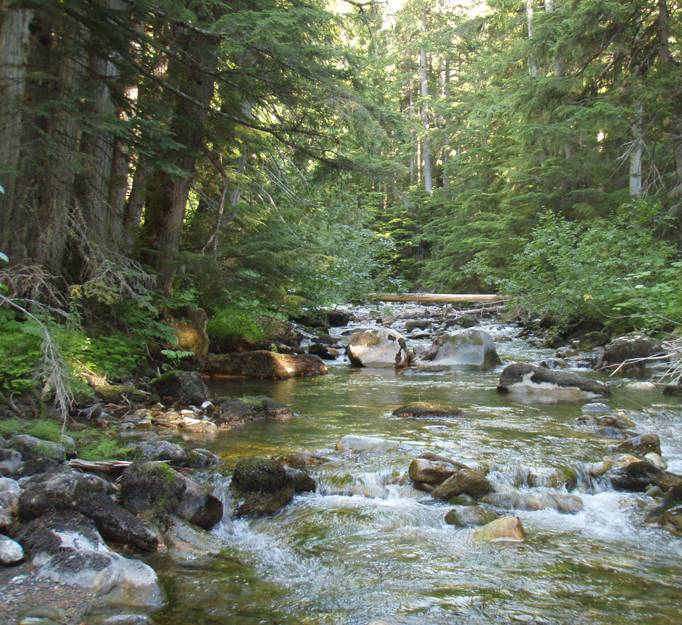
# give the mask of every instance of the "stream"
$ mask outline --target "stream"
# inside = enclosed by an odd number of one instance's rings
[[[211,391],[217,397],[265,394],[292,407],[298,415],[288,422],[255,422],[201,444],[220,455],[230,468],[243,456],[268,456],[310,450],[330,458],[326,464],[309,468],[319,487],[316,493],[300,495],[278,515],[256,519],[225,519],[213,532],[225,542],[225,554],[201,565],[166,564],[159,570],[170,602],[154,619],[160,625],[239,625],[256,624],[365,625],[375,620],[394,625],[581,624],[679,625],[682,621],[682,540],[643,521],[654,500],[643,494],[617,492],[581,476],[576,492],[584,502],[584,510],[574,515],[549,510],[509,512],[520,516],[528,536],[523,544],[485,544],[472,540],[473,530],[446,525],[443,517],[453,507],[413,488],[406,473],[411,459],[429,450],[468,464],[488,464],[492,483],[499,489],[522,488],[529,472],[540,476],[557,467],[581,468],[606,456],[612,441],[577,423],[582,403],[543,403],[497,394],[496,387],[501,369],[512,361],[538,362],[554,354],[516,337],[519,327],[484,320],[480,327],[501,340],[495,344],[504,364],[488,372],[455,367],[444,371],[373,369],[351,369],[344,358],[331,364],[328,376],[282,381],[213,381]],[[658,432],[670,472],[682,473],[682,404],[658,391],[616,386],[607,402],[612,408],[631,410],[639,433]],[[464,410],[461,417],[411,419],[392,417],[392,410],[415,399],[453,403]],[[375,435],[397,443],[393,451],[356,454],[336,451],[336,443],[346,434]],[[226,498],[228,479],[217,483],[217,493]],[[411,347],[424,348],[431,340],[408,340]],[[337,336],[349,328],[334,328]],[[542,485],[533,491],[553,490]]]

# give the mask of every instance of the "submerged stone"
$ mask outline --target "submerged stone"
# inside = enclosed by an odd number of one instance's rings
[[[453,405],[424,401],[411,402],[400,407],[393,411],[393,416],[404,417],[413,417],[417,418],[424,417],[445,417],[458,416],[462,413],[461,409]]]

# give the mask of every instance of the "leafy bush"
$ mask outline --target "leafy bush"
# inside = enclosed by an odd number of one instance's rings
[[[264,311],[255,303],[245,303],[221,308],[216,311],[208,322],[207,331],[211,342],[219,346],[237,339],[244,339],[256,342],[264,337],[264,330],[257,319],[262,316]]]
[[[3,394],[24,393],[33,389],[36,384],[34,372],[40,361],[41,355],[41,335],[37,324],[31,321],[20,320],[10,311],[0,308],[0,361],[2,365],[0,369],[0,390]]]
[[[543,216],[522,253],[514,257],[513,278],[500,282],[502,289],[515,296],[516,301],[527,311],[548,317],[562,329],[577,320],[595,320],[616,333],[638,329],[666,332],[682,321],[682,291],[680,287],[680,271],[682,264],[676,257],[674,245],[656,238],[656,212],[642,203],[625,205],[611,220],[597,219],[586,225],[569,221],[552,213]]]

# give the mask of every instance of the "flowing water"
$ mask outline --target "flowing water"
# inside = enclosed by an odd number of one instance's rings
[[[243,455],[276,455],[310,449],[329,457],[329,463],[310,469],[320,486],[317,493],[296,496],[294,502],[273,518],[226,520],[214,532],[225,542],[225,553],[206,564],[194,566],[166,565],[162,577],[169,595],[169,605],[156,619],[159,625],[217,625],[276,624],[364,625],[374,620],[406,625],[571,624],[682,625],[682,540],[661,529],[647,526],[643,520],[655,501],[643,494],[618,493],[602,485],[580,481],[577,492],[584,502],[584,511],[572,516],[551,510],[511,512],[521,518],[528,535],[525,544],[482,544],[472,540],[472,530],[448,526],[443,519],[450,506],[412,488],[406,474],[411,458],[430,450],[466,463],[490,465],[492,480],[499,489],[522,487],[527,473],[546,474],[552,467],[579,467],[604,458],[612,442],[577,424],[581,403],[544,404],[497,394],[495,389],[500,369],[484,372],[460,368],[444,371],[351,369],[340,361],[323,377],[276,382],[220,381],[211,388],[217,397],[266,394],[293,407],[299,416],[287,422],[258,422],[220,436],[208,445],[231,466]],[[677,400],[664,400],[659,391],[616,389],[608,402],[614,408],[633,409],[639,432],[657,432],[661,437],[663,454],[673,472],[682,472],[682,406]],[[447,401],[463,408],[463,416],[455,418],[401,419],[390,415],[397,406],[413,400]],[[383,453],[340,453],[334,447],[345,434],[374,435],[397,443],[395,450]],[[496,344],[504,362],[540,360],[552,354],[518,339]],[[513,337],[519,329],[490,323],[483,326],[489,333]]]

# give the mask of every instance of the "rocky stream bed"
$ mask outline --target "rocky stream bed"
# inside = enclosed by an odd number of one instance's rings
[[[260,349],[207,356],[202,371],[167,375],[126,406],[116,399],[127,391],[118,388],[76,417],[91,426],[116,428],[117,437],[136,452],[133,461],[99,464],[80,461],[68,439],[57,444],[19,433],[0,441],[0,623],[27,625],[176,625],[273,624],[424,625],[512,623],[678,625],[682,620],[682,412],[678,389],[652,383],[666,363],[650,359],[644,367],[629,359],[656,356],[661,346],[646,337],[583,337],[568,345],[546,347],[541,336],[485,312],[463,315],[451,307],[404,305],[334,310],[325,328],[297,328],[276,352]]]

